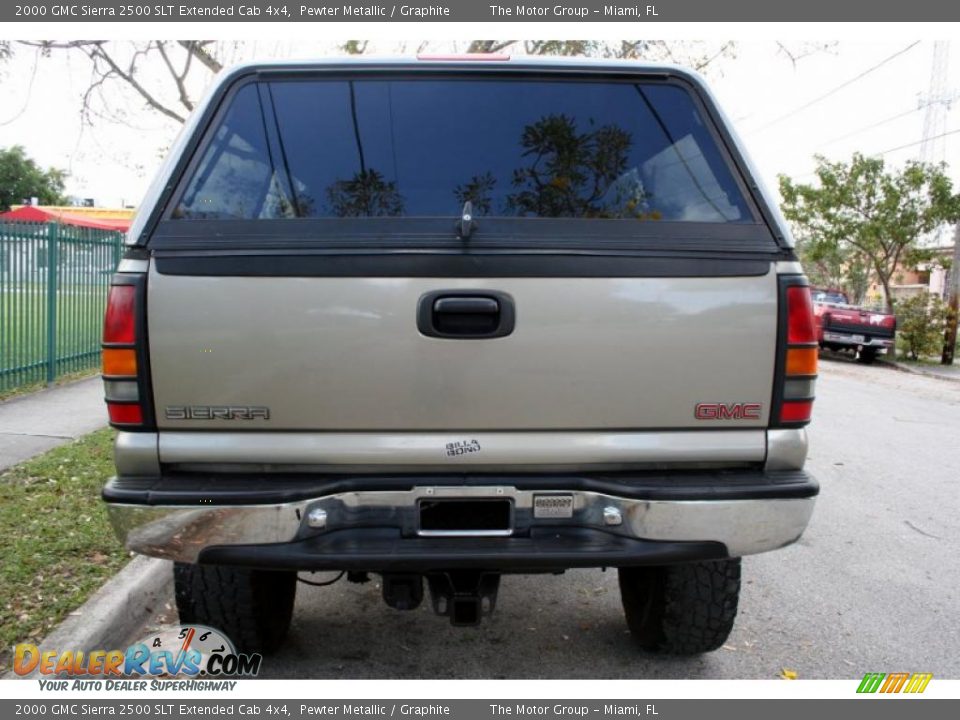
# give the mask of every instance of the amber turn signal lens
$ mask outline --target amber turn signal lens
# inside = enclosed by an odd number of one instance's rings
[[[815,375],[817,372],[818,348],[813,347],[809,348],[791,348],[787,350],[786,363],[785,371],[787,376],[800,375]]]
[[[102,371],[105,376],[136,376],[137,370],[136,352],[134,349],[118,348],[104,348],[102,355]]]

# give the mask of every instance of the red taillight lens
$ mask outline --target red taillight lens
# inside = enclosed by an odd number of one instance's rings
[[[103,344],[120,344],[133,345],[136,340],[136,323],[135,318],[136,296],[136,287],[130,285],[112,286],[109,291],[103,331]]]
[[[143,417],[141,408],[139,404],[117,404],[107,402],[109,418],[111,423],[121,425],[140,425],[143,421]]]
[[[802,401],[794,402],[786,401],[782,403],[780,415],[780,421],[784,423],[790,423],[809,422],[812,414],[813,401]]]
[[[815,328],[813,305],[809,289],[805,286],[794,286],[787,288],[787,310],[788,332],[787,342],[791,345],[817,343],[817,336]]]

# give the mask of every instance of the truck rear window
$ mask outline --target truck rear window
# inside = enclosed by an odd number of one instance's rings
[[[237,91],[218,125],[211,129],[199,162],[182,188],[173,219],[248,219],[395,217],[458,217],[469,200],[477,217],[625,219],[720,223],[755,222],[728,164],[691,95],[679,85],[645,82],[491,79],[372,79],[290,80],[247,83]]]

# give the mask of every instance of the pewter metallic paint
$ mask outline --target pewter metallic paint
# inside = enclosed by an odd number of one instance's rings
[[[151,269],[148,284],[148,318],[153,388],[160,430],[434,431],[605,430],[759,428],[767,425],[775,354],[777,275],[728,278],[345,278],[197,277],[162,275]],[[416,307],[422,294],[443,290],[501,290],[516,299],[516,329],[507,337],[484,340],[426,338],[416,330]],[[262,405],[270,408],[270,420],[167,420],[162,408],[183,405]],[[701,402],[759,402],[764,406],[759,420],[694,420],[694,406]]]

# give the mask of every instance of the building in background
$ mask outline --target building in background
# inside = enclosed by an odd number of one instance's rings
[[[130,208],[104,208],[85,206],[52,206],[30,205],[13,205],[9,211],[0,214],[0,221],[17,222],[58,222],[66,225],[124,232],[128,230],[136,209]]]
[[[954,252],[953,244],[933,249],[934,256],[931,261],[918,264],[912,268],[900,264],[892,275],[891,292],[895,301],[907,299],[921,293],[935,294],[946,301],[947,295],[950,263]],[[867,298],[881,300],[883,296],[882,286],[874,280],[867,290]]]
[[[0,214],[0,291],[10,291],[14,283],[39,283],[47,279],[50,241],[56,242],[57,270],[74,273],[77,283],[99,282],[102,274],[114,272],[119,255],[123,235],[129,228],[135,209],[115,209],[75,206],[18,205]],[[115,252],[104,252],[104,246],[115,247]]]

